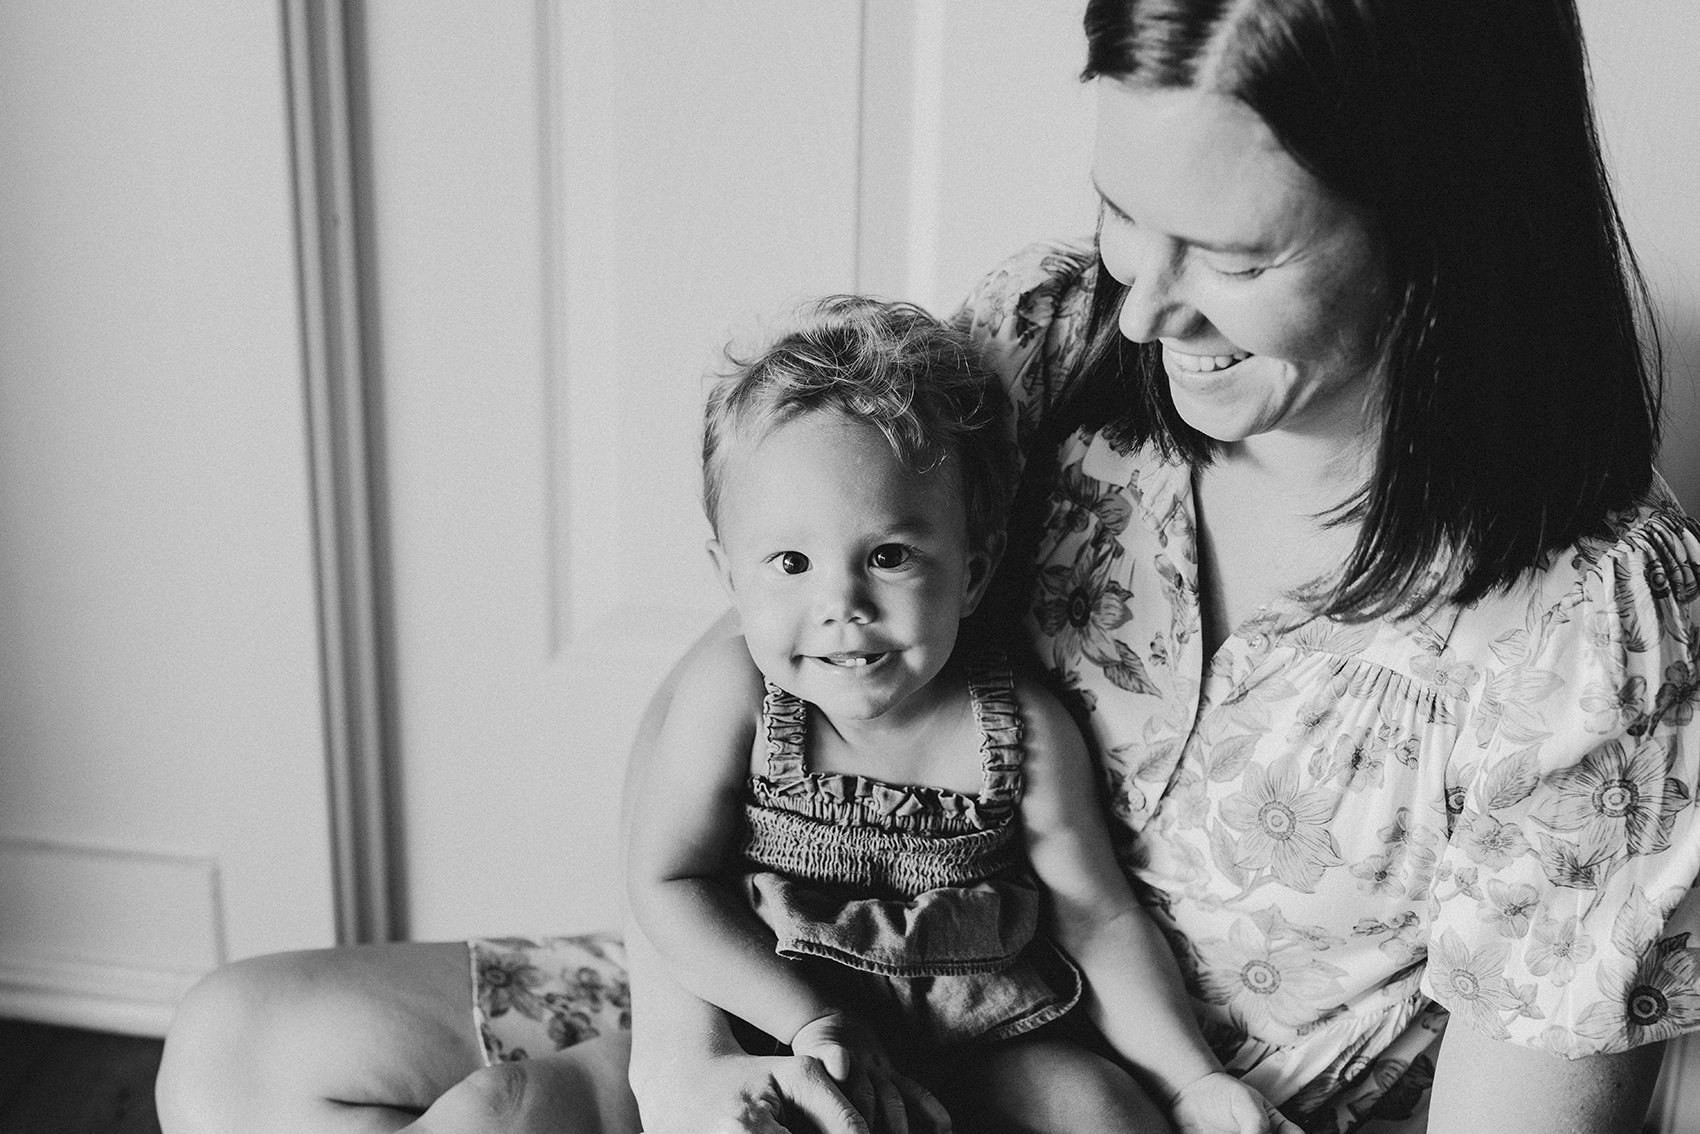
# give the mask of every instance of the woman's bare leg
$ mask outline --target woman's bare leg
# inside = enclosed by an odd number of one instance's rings
[[[626,1134],[639,1128],[625,1080],[626,1047],[623,1036],[522,1063],[484,1068],[474,1027],[467,946],[463,943],[385,945],[270,955],[228,965],[199,983],[184,1000],[169,1034],[156,1090],[162,1127],[166,1134],[353,1134],[410,1130],[418,1134],[484,1134],[486,1130]]]

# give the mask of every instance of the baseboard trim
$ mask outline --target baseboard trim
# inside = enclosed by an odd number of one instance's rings
[[[0,957],[0,1017],[150,1037],[164,1037],[178,1001],[202,974],[197,973],[31,957]]]
[[[163,1035],[180,998],[197,979],[225,959],[217,865],[208,856],[0,835],[0,895],[4,895],[4,916],[0,918],[0,1016],[141,1035]]]

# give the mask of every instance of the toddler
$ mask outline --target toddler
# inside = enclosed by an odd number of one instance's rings
[[[631,825],[627,871],[633,913],[682,986],[720,1008],[799,1057],[817,1057],[876,1131],[949,1125],[926,1088],[978,1078],[972,1095],[1033,1130],[1162,1130],[1232,1134],[1296,1131],[1255,1091],[1224,1071],[1202,1040],[1169,949],[1136,900],[1112,853],[1084,740],[1055,698],[962,627],[984,593],[1003,546],[1003,518],[1017,474],[1002,398],[964,338],[913,307],[842,296],[816,304],[805,324],[724,378],[709,398],[703,452],[711,557],[739,618],[741,634],[702,649],[685,662]]]

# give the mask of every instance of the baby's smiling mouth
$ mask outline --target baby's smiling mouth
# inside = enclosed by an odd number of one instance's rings
[[[883,652],[842,652],[817,656],[817,660],[832,666],[842,668],[862,668],[876,663],[888,655]]]

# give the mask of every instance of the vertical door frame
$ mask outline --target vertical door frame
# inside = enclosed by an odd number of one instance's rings
[[[383,531],[380,419],[374,377],[378,372],[367,177],[361,6],[351,0],[281,0],[294,185],[301,324],[317,583],[336,935],[339,945],[394,940],[405,933],[392,785],[393,687],[389,666],[385,546]]]

